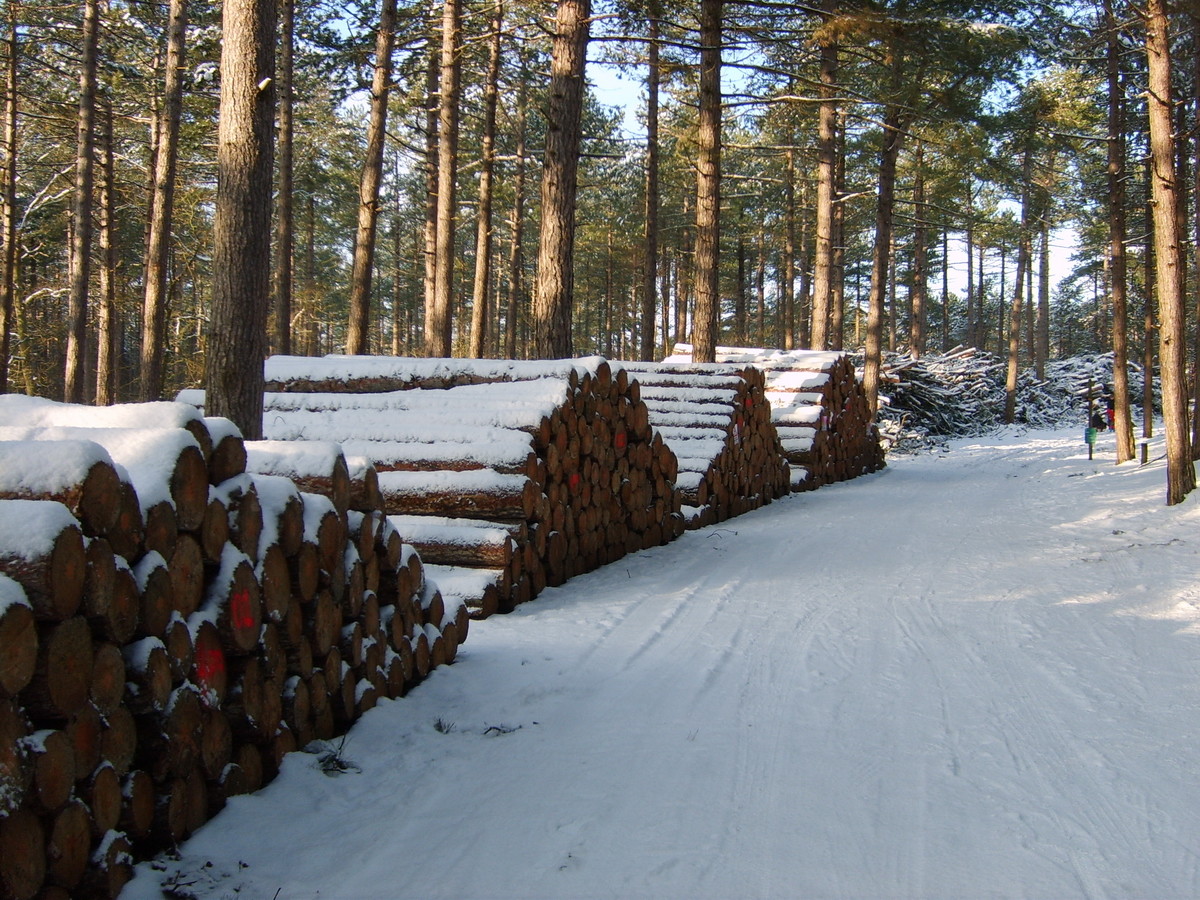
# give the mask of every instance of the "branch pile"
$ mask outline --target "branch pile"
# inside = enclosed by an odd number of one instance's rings
[[[653,432],[636,384],[601,358],[541,362],[453,359],[430,360],[376,357],[274,357],[268,361],[265,433],[280,441],[335,440],[350,453],[367,457],[377,471],[385,510],[405,540],[417,547],[445,595],[463,598],[477,618],[510,609],[552,586],[637,550],[673,539],[682,531],[681,500],[674,486],[675,456]]]
[[[130,876],[132,859],[168,848],[198,828],[234,794],[255,790],[277,771],[284,753],[345,729],[380,697],[398,697],[436,664],[452,659],[469,623],[464,610],[445,602],[370,496],[368,470],[346,463],[340,452],[289,460],[269,446],[246,444],[228,419],[203,418],[193,406],[171,403],[92,408],[6,394],[0,398],[0,897],[115,897]]]
[[[675,453],[679,469],[675,482],[683,496],[684,514],[690,527],[703,527],[759,507],[788,492],[791,478],[764,394],[763,372],[751,367],[681,363],[621,363],[622,367],[636,380],[657,436]]]
[[[884,354],[882,389],[884,395],[878,418],[889,445],[897,449],[921,445],[940,438],[974,436],[990,431],[1002,423],[1005,404],[1006,362],[980,349],[959,347],[945,354],[927,355],[915,360],[905,354]],[[1094,397],[1099,398],[1105,386],[1113,384],[1113,354],[1107,353],[1047,362],[1044,379],[1038,381],[1032,368],[1020,372],[1017,390],[1016,422],[1035,427],[1055,427],[1085,423],[1089,383]],[[1141,367],[1129,364],[1130,395],[1135,402],[1140,400],[1143,381]]]
[[[718,362],[753,366],[762,370],[765,377],[765,395],[771,407],[771,416],[791,469],[791,490],[807,490],[875,471],[886,465],[879,432],[870,415],[865,396],[849,357],[839,352],[789,351],[748,348],[718,347]],[[671,360],[690,360],[691,345],[677,344]]]

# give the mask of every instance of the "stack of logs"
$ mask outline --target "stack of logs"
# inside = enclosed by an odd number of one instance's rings
[[[772,408],[772,418],[791,469],[791,486],[794,491],[808,490],[882,469],[886,462],[879,432],[850,358],[845,353],[797,350],[790,351],[718,347],[717,361],[762,368],[766,379],[766,396]],[[691,345],[677,344],[672,361],[691,361]]]
[[[404,539],[418,549],[444,593],[465,600],[476,618],[507,610],[574,576],[612,561],[629,552],[669,541],[682,532],[681,501],[674,487],[675,457],[652,428],[637,385],[602,359],[531,362],[342,357],[309,358],[273,357],[267,363],[266,434],[279,440],[336,440],[350,453],[367,457],[378,472],[384,507]]]
[[[140,404],[96,409],[8,395],[0,398],[0,848],[0,897],[115,897],[130,876],[132,860],[172,846],[200,826],[234,794],[255,790],[277,772],[285,752],[336,735],[382,697],[397,697],[434,665],[452,659],[468,627],[464,608],[446,607],[411,547],[405,547],[363,485],[355,485],[345,461],[319,476],[296,480],[247,470],[247,446],[229,420],[203,417],[185,404]],[[249,445],[255,467],[279,471],[274,448]]]
[[[752,367],[679,363],[622,363],[623,367],[640,386],[640,395],[648,407],[651,425],[677,456],[679,470],[676,483],[683,496],[684,511],[689,527],[702,527],[747,512],[789,492],[790,479],[788,467],[764,394],[764,373]]]

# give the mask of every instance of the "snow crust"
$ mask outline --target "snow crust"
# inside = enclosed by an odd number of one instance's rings
[[[717,364],[749,364],[762,369],[780,368],[795,369],[809,369],[815,371],[829,371],[845,354],[839,351],[785,350],[770,348],[753,348],[718,346],[715,353]],[[666,358],[664,363],[691,362],[692,345],[675,344],[674,353]]]
[[[879,473],[794,496],[554,587],[510,614],[475,623],[453,666],[442,667],[402,700],[381,702],[355,725],[340,750],[361,772],[328,778],[308,753],[287,756],[280,777],[257,795],[237,798],[182,846],[179,858],[139,866],[124,900],[158,898],[162,880],[179,875],[196,897],[383,898],[607,898],[1200,897],[1193,836],[1200,830],[1200,592],[1200,497],[1166,508],[1161,441],[1152,443],[1150,466],[1113,466],[1111,435],[1102,434],[1091,462],[1080,429],[954,440],[948,452],[896,458]]]
[[[151,428],[182,427],[200,418],[199,412],[190,403],[163,401],[96,406],[65,403],[44,398],[15,394],[0,395],[0,425],[55,426],[114,428]]]
[[[391,471],[378,473],[380,489],[387,495],[405,494],[418,496],[437,491],[475,491],[494,494],[520,494],[528,482],[527,476],[499,473],[488,469],[460,471],[438,470],[430,472]]]
[[[0,616],[6,613],[11,606],[20,606],[31,607],[23,587],[7,575],[0,574]]]
[[[563,377],[573,372],[579,375],[594,373],[603,359],[597,356],[578,359],[529,361],[477,359],[416,359],[370,356],[330,355],[320,358],[278,355],[267,358],[264,369],[266,381],[277,382],[320,379],[348,381],[354,379],[390,377],[406,377],[411,380],[449,377],[464,372],[487,378],[506,378],[516,381],[539,379],[556,376]]]
[[[429,516],[401,515],[389,515],[389,519],[404,541],[410,543],[433,543],[451,546],[477,546],[481,544],[503,544],[511,541],[511,533],[506,527],[483,520]]]
[[[264,440],[245,442],[247,458],[247,471],[258,474],[282,476],[293,479],[317,475],[329,475],[334,471],[338,458],[343,456],[343,450],[340,444],[332,441],[310,440],[299,441]]]
[[[0,553],[6,556],[23,559],[31,562],[48,556],[53,549],[55,538],[64,530],[70,528],[79,529],[78,521],[66,506],[56,501],[11,499],[0,501]]]
[[[153,425],[120,427],[44,426],[0,425],[0,441],[39,441],[43,442],[92,441],[102,446],[114,462],[122,468],[135,488],[143,512],[162,501],[173,503],[170,493],[171,478],[180,454],[185,447],[200,447],[195,437],[183,428],[162,427],[161,421]],[[87,410],[100,409],[92,407],[79,407]]]
[[[113,462],[107,451],[98,443],[88,440],[55,441],[0,440],[0,478],[6,491],[58,492],[81,484],[92,467],[99,462],[112,466]]]

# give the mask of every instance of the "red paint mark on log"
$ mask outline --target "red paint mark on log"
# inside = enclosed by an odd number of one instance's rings
[[[194,664],[196,675],[202,686],[206,686],[219,676],[223,676],[226,667],[224,654],[220,648],[210,646],[197,649]]]
[[[257,623],[255,618],[249,591],[245,589],[234,591],[230,598],[231,610],[231,621],[236,628],[250,629],[255,627]]]

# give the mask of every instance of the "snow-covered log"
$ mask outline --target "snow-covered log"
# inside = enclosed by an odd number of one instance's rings
[[[386,517],[373,464],[329,443],[322,454],[295,444],[247,446],[233,424],[183,404],[133,404],[115,411],[0,397],[0,689],[0,896],[52,895],[60,889],[104,896],[127,879],[131,851],[143,856],[184,839],[235,793],[254,790],[277,772],[284,754],[317,738],[332,738],[382,697],[399,697],[438,664],[452,661],[467,633],[466,607],[442,596]],[[8,853],[34,854],[18,865]]]
[[[695,511],[686,519],[692,528],[714,523],[759,507],[788,492],[791,486],[787,464],[764,397],[762,372],[752,367],[733,365],[704,365],[687,362],[623,363],[622,367],[637,384],[656,436],[676,455],[678,472],[673,476],[685,505]]]
[[[632,551],[673,538],[682,529],[674,456],[653,433],[635,382],[601,358],[539,362],[480,360],[419,360],[370,357],[278,358],[268,359],[264,431],[269,441],[336,442],[347,456],[365,457],[376,470],[383,506],[390,515],[498,523],[509,529],[515,547],[503,567],[507,576],[487,582],[488,598],[475,598],[474,613],[481,616],[496,592],[503,593],[496,606],[506,610],[552,585]],[[462,549],[423,547],[444,564],[468,562]],[[476,552],[476,565],[496,569],[498,548]],[[180,397],[202,405],[201,393],[188,391]]]
[[[822,485],[851,478],[879,469],[886,463],[878,429],[871,417],[866,399],[849,355],[839,352],[727,347],[717,347],[718,363],[748,365],[761,369],[765,377],[765,395],[790,468],[792,490],[814,489]],[[691,345],[677,344],[668,361],[691,362]]]

